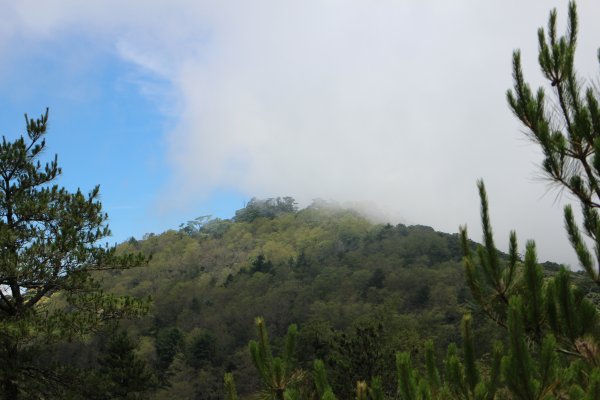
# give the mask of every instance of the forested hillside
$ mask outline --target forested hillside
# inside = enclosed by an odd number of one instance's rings
[[[122,252],[139,252],[152,257],[148,266],[104,275],[102,284],[113,293],[153,299],[148,317],[122,324],[132,340],[140,343],[136,354],[150,366],[158,381],[153,398],[223,398],[222,377],[225,372],[233,371],[241,396],[258,390],[258,381],[246,346],[254,334],[254,317],[263,316],[268,323],[274,345],[278,348],[289,324],[296,323],[299,328],[297,357],[301,366],[309,369],[315,358],[323,359],[330,369],[330,380],[339,395],[349,399],[354,388],[350,383],[377,375],[386,377],[394,374],[394,354],[398,351],[412,351],[417,359],[425,341],[433,338],[441,354],[450,342],[460,342],[460,320],[468,306],[468,290],[465,285],[459,236],[437,232],[426,226],[384,225],[374,224],[354,211],[341,209],[319,201],[299,212],[290,198],[265,201],[253,200],[231,220],[200,218],[160,235],[149,234],[142,240],[131,239],[119,247]],[[485,331],[486,325],[483,319],[476,324]],[[487,349],[484,343],[478,350],[483,354]],[[491,329],[484,334],[488,338],[493,334]],[[87,351],[95,353],[92,345]]]

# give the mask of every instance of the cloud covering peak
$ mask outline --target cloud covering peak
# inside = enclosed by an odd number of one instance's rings
[[[268,197],[291,194],[305,204],[313,198],[376,203],[396,221],[429,224],[441,230],[454,231],[461,222],[478,228],[478,210],[475,182],[480,176],[486,181],[498,232],[507,237],[508,229],[515,227],[522,237],[538,238],[541,258],[573,260],[563,232],[560,208],[549,196],[543,197],[546,187],[535,180],[538,155],[534,146],[526,143],[506,105],[504,95],[511,84],[511,51],[522,47],[527,77],[535,84],[540,83],[537,66],[536,29],[545,24],[550,7],[556,6],[564,21],[567,1],[500,2],[434,1],[345,1],[339,0],[290,2],[272,1],[172,2],[112,1],[22,0],[8,6],[13,24],[0,29],[0,47],[6,50],[17,37],[30,41],[53,40],[76,33],[93,37],[101,48],[137,66],[145,75],[167,81],[167,91],[158,94],[161,109],[174,113],[176,122],[165,134],[165,150],[172,166],[172,183],[161,204],[187,205],[219,188],[234,188],[251,196]],[[580,4],[581,37],[578,63],[583,75],[597,77],[595,38],[599,37],[600,29],[594,22],[600,7],[590,2]],[[153,83],[141,81],[146,91]]]

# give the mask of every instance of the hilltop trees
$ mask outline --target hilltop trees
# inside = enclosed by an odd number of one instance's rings
[[[75,339],[86,335],[115,320],[144,312],[145,303],[126,297],[118,297],[105,293],[91,275],[93,271],[123,269],[140,265],[145,259],[138,255],[116,256],[115,249],[97,245],[99,240],[109,235],[106,218],[99,201],[99,188],[95,187],[87,196],[79,190],[73,193],[53,183],[61,173],[56,156],[49,162],[44,164],[39,160],[46,149],[45,137],[48,117],[48,111],[37,120],[26,118],[27,138],[22,137],[12,142],[3,137],[0,147],[0,359],[0,392],[4,398],[11,399],[48,397],[60,390],[61,384],[74,383],[61,375],[61,369],[43,356],[42,345]]]
[[[240,222],[251,222],[257,218],[262,217],[271,219],[277,216],[287,213],[293,213],[297,211],[297,208],[295,199],[291,197],[279,197],[275,198],[271,198],[263,200],[252,198],[244,208],[237,211],[233,220]]]

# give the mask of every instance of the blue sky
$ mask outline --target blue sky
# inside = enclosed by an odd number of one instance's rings
[[[230,218],[235,210],[242,207],[248,197],[236,191],[216,188],[207,196],[183,208],[164,210],[158,205],[160,193],[167,188],[171,170],[165,158],[165,133],[173,122],[173,117],[160,110],[160,100],[144,92],[139,80],[160,88],[168,84],[150,76],[144,76],[138,68],[109,52],[98,51],[89,40],[70,37],[59,42],[45,44],[16,54],[16,58],[3,66],[0,81],[2,92],[0,99],[0,133],[10,139],[24,134],[24,113],[35,119],[49,107],[48,157],[58,154],[63,173],[58,183],[72,190],[79,188],[87,192],[96,185],[101,185],[101,199],[104,209],[109,215],[109,222],[113,235],[109,240],[117,243],[133,236],[138,238],[149,232],[159,233],[165,230],[177,228],[179,224],[201,215]],[[84,59],[69,59],[75,55]],[[90,45],[93,51],[84,51]]]
[[[202,214],[228,218],[251,197],[293,196],[304,206],[316,197],[370,209],[380,220],[427,225],[450,233],[466,222],[474,239],[480,238],[476,179],[486,179],[499,244],[505,247],[510,229],[516,229],[522,243],[531,238],[537,239],[540,258],[575,263],[562,226],[562,205],[571,200],[552,191],[539,178],[539,151],[523,138],[522,129],[506,107],[505,92],[511,85],[511,52],[521,47],[526,77],[536,86],[543,83],[537,68],[537,28],[546,24],[549,8],[557,6],[562,27],[568,1],[554,0],[473,2],[469,1],[354,0],[258,1],[139,0],[24,0],[0,3],[4,22],[0,27],[0,132],[10,138],[22,133],[24,111],[35,117],[50,107],[49,152],[58,154],[64,173],[60,184],[86,190],[98,184],[116,241],[173,228]],[[580,2],[580,36],[577,63],[581,75],[593,83],[598,77],[597,47],[599,3]]]

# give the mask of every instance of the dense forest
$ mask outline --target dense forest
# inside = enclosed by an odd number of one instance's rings
[[[417,365],[426,363],[426,346],[441,359],[449,346],[462,345],[461,322],[465,313],[472,317],[472,334],[477,340],[474,358],[489,357],[496,340],[502,340],[504,333],[480,308],[469,290],[465,273],[460,235],[442,233],[425,226],[375,224],[355,211],[318,201],[299,211],[291,197],[262,200],[253,199],[230,220],[200,217],[159,235],[148,234],[141,240],[131,239],[117,248],[122,253],[142,253],[150,260],[146,266],[115,272],[102,273],[101,284],[115,294],[151,299],[151,307],[144,317],[121,322],[119,329],[107,330],[91,338],[87,344],[62,345],[58,347],[64,362],[94,374],[95,383],[106,388],[100,396],[95,390],[85,394],[90,398],[222,399],[224,395],[223,376],[227,373],[234,375],[239,398],[252,398],[262,388],[247,344],[256,337],[255,318],[260,315],[267,324],[274,354],[285,352],[287,327],[297,327],[293,366],[299,371],[311,371],[315,360],[321,360],[328,374],[328,383],[338,398],[353,398],[356,392],[355,383],[380,377],[382,393],[393,397],[397,390],[396,354],[406,352]],[[600,291],[580,273],[572,277],[593,301]],[[555,277],[561,269],[558,265],[548,262],[540,269],[546,278]],[[123,343],[115,345],[114,340],[124,341],[129,358],[112,360],[106,355],[123,351]],[[509,262],[510,254],[498,253],[503,262]],[[468,247],[475,251],[481,245],[468,241]],[[82,379],[90,379],[85,372]]]
[[[332,371],[331,379],[336,392],[345,398],[351,398],[354,381],[369,379],[374,375],[394,375],[394,353],[409,349],[418,357],[425,341],[433,338],[441,353],[449,343],[459,341],[461,315],[469,308],[469,296],[461,263],[462,255],[459,236],[436,232],[427,226],[375,225],[356,212],[318,202],[297,211],[291,198],[252,201],[231,220],[200,218],[183,225],[179,230],[156,235],[149,234],[142,240],[131,239],[119,247],[121,252],[139,252],[152,257],[147,266],[103,276],[103,284],[117,294],[128,294],[139,298],[152,297],[151,312],[144,318],[124,325],[131,339],[141,344],[137,351],[162,384],[157,386],[155,398],[222,398],[222,377],[225,372],[234,372],[240,396],[257,392],[258,383],[248,350],[248,341],[254,337],[254,318],[261,315],[267,321],[275,346],[280,346],[289,324],[298,323],[297,357],[300,366],[309,370],[315,358],[323,359]],[[479,329],[485,337],[494,336],[493,327],[481,320]]]

